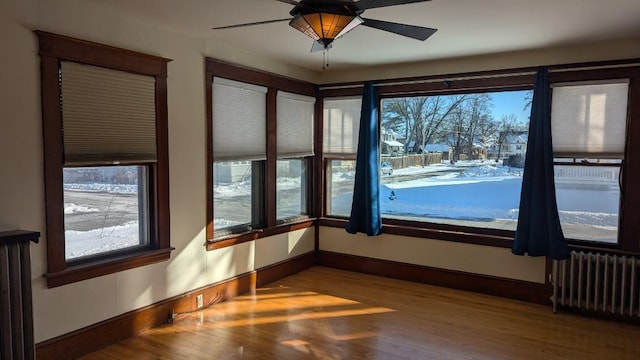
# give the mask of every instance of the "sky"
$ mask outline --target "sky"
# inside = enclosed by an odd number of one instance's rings
[[[494,105],[493,111],[494,119],[498,120],[502,118],[503,115],[507,115],[512,113],[516,115],[521,122],[527,123],[530,115],[530,111],[524,111],[524,101],[525,95],[530,91],[506,91],[504,92],[499,92],[491,93]]]

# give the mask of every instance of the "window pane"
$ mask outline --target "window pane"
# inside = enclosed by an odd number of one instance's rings
[[[147,233],[146,202],[146,166],[111,166],[107,167],[63,168],[64,195],[65,259],[69,260],[146,245],[148,240]]]
[[[334,216],[350,216],[355,179],[355,161],[351,160],[331,160],[329,165],[330,177],[327,181],[327,205],[326,214]]]
[[[618,215],[620,204],[620,189],[618,180],[620,169],[614,166],[584,166],[558,165],[554,166],[557,204],[563,232],[566,238],[613,243],[617,243]]]
[[[510,91],[504,92],[385,99],[382,103],[381,146],[381,181],[380,192],[381,212],[384,217],[468,226],[515,230],[516,226],[528,134],[531,95],[531,91]]]
[[[295,159],[291,160],[277,160],[277,186],[276,201],[277,219],[279,220],[307,214],[307,198],[306,171],[305,160],[301,159]]]
[[[213,194],[214,228],[216,231],[233,228],[242,225],[250,225],[252,221],[252,162],[248,161],[241,161],[237,162],[215,162],[213,170],[213,183],[214,189]]]

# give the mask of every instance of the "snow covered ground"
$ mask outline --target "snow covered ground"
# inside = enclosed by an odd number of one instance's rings
[[[392,176],[383,175],[380,190],[381,210],[384,216],[398,218],[476,226],[515,229],[518,215],[522,177],[522,169],[505,167],[488,161],[461,161],[454,165],[446,163],[422,167],[395,169]],[[613,187],[587,188],[561,186],[557,190],[558,206],[566,237],[615,242],[617,234],[619,190]],[[139,245],[139,225],[137,221],[123,220],[122,224],[101,227],[84,231],[66,230],[66,258],[72,258]],[[346,215],[350,213],[353,190],[354,170],[332,173],[332,185],[331,213],[337,215]],[[85,194],[103,192],[121,197],[137,193],[137,185],[96,184],[65,184],[65,190]],[[218,185],[214,187],[214,197],[231,201],[235,204],[248,203],[250,208],[251,194],[249,181],[243,183]],[[82,204],[76,195],[74,202],[65,203],[64,215],[94,214],[102,217],[102,212],[95,203]],[[284,192],[300,188],[300,178],[278,178],[278,188]],[[235,221],[216,216],[214,227],[223,228],[240,224]]]
[[[380,191],[380,206],[383,217],[389,217],[482,227],[516,230],[522,181],[522,169],[512,168],[489,162],[471,161],[461,161],[454,165],[441,164],[424,167],[415,167],[394,170],[392,177],[383,176]],[[563,187],[558,189],[557,194],[559,213],[565,236],[572,238],[610,242],[616,242],[617,232],[619,191],[615,188],[596,189]],[[339,194],[332,194],[331,205],[331,213],[337,215],[350,215],[353,191],[346,191]],[[353,172],[338,174],[332,178],[334,182],[348,181],[353,182]],[[461,171],[430,177],[429,174],[456,169]],[[394,181],[394,178],[402,178],[401,175],[414,175],[412,179],[404,181]]]
[[[66,259],[71,259],[135,246],[139,245],[139,229],[138,222],[129,222],[124,224],[115,226],[100,228],[87,231],[77,231],[69,230],[65,231],[65,253]]]

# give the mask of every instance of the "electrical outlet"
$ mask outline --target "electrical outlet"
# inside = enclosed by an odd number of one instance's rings
[[[203,294],[200,294],[196,296],[197,309],[201,309],[203,306]]]

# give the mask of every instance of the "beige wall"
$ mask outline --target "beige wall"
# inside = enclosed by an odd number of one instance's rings
[[[509,249],[462,243],[384,234],[376,237],[368,237],[362,234],[351,235],[341,228],[320,227],[320,250],[419,265],[437,268],[540,283],[544,283],[545,277],[545,258],[536,258],[516,256],[512,254]]]

